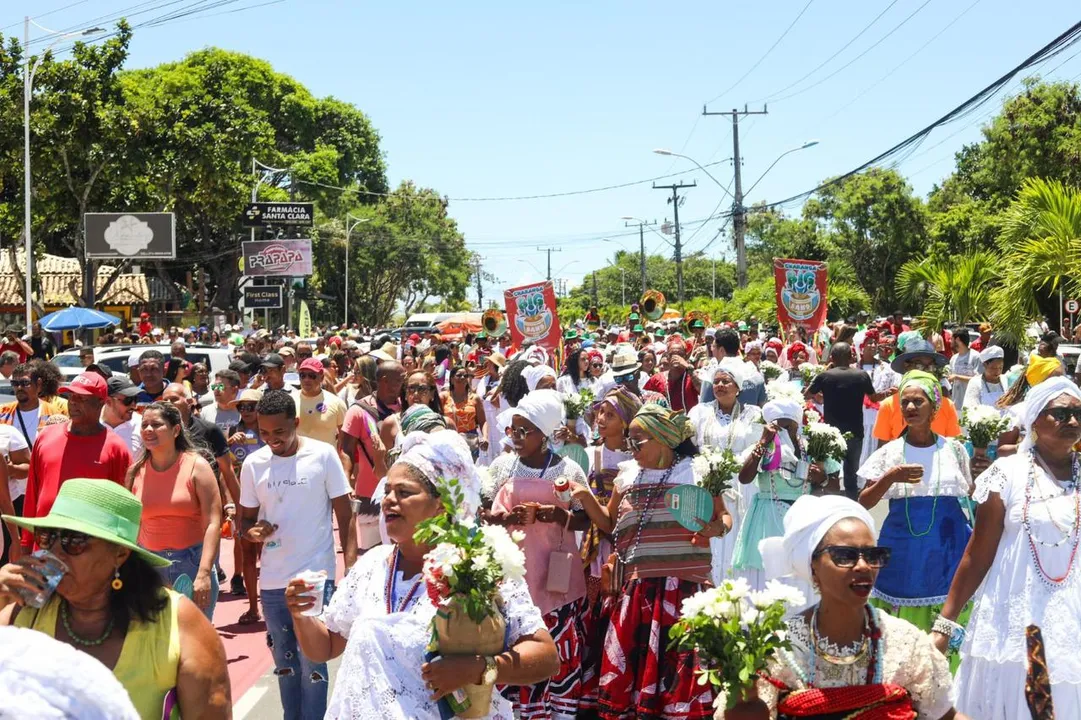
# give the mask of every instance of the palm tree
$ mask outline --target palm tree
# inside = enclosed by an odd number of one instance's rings
[[[1000,279],[996,259],[989,253],[980,251],[958,256],[932,257],[921,260],[910,260],[902,266],[895,281],[895,287],[899,296],[913,307],[923,307],[918,317],[918,325],[938,330],[947,322],[964,324],[986,320],[992,314],[991,300],[993,288]]]
[[[1031,178],[1026,180],[1013,203],[1006,212],[999,240],[1002,259],[1002,278],[992,295],[992,319],[997,332],[1017,342],[1022,339],[1027,325],[1040,315],[1039,301],[1061,290],[1074,297],[1081,288],[1081,191],[1055,180]]]

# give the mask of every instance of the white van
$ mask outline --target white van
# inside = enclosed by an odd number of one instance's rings
[[[435,326],[452,317],[455,313],[418,313],[410,316],[405,323],[403,327],[405,329]]]

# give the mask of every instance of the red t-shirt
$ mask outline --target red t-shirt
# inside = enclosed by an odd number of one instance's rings
[[[374,455],[374,448],[373,437],[378,434],[375,422],[367,411],[358,404],[353,404],[347,411],[341,431],[357,439],[357,445],[352,461],[357,468],[357,478],[355,492],[358,497],[371,497],[380,478],[376,476],[373,465]]]
[[[18,355],[20,363],[25,363],[27,359],[27,353],[23,350],[22,346],[17,343],[4,343],[0,345],[0,353],[7,351],[15,352]]]
[[[146,336],[151,332],[153,328],[153,324],[148,320],[142,320],[139,324],[138,328],[140,336]]]
[[[70,434],[69,424],[45,426],[37,435],[31,455],[23,514],[27,518],[44,517],[49,513],[61,486],[65,481],[75,478],[86,478],[110,480],[122,485],[132,460],[127,444],[115,433],[107,429],[94,435],[85,436]],[[33,534],[23,530],[22,541],[25,546],[33,546]]]
[[[700,394],[694,388],[690,372],[685,372],[682,377],[682,386],[669,387],[668,372],[654,374],[642,389],[659,393],[667,396],[669,404],[671,410],[687,412],[698,404]]]

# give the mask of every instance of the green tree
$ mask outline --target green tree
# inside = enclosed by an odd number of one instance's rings
[[[989,318],[991,310],[991,293],[1001,278],[996,258],[986,251],[956,256],[938,256],[909,261],[901,269],[896,280],[896,293],[913,310],[919,309],[919,326],[940,329],[946,322],[967,323],[983,321]]]

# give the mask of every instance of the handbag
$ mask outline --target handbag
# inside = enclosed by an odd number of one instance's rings
[[[569,592],[572,568],[576,553],[568,552],[562,549],[567,527],[570,523],[571,515],[570,510],[568,510],[567,524],[561,533],[559,548],[549,554],[546,590],[551,593],[562,594]]]

